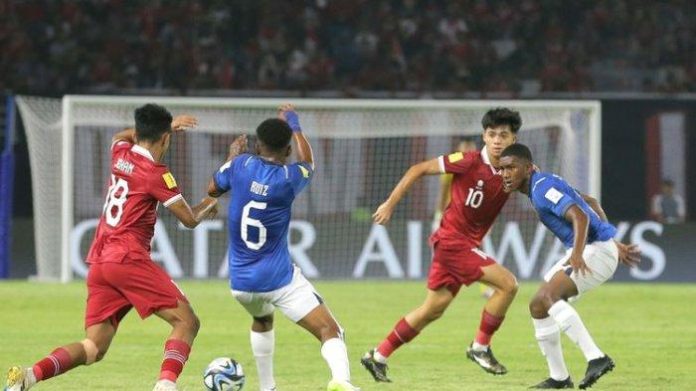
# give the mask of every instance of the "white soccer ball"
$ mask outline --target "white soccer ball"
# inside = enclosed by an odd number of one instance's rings
[[[206,389],[212,391],[238,391],[242,390],[245,382],[245,376],[241,365],[232,358],[224,357],[213,359],[204,372],[203,379]]]

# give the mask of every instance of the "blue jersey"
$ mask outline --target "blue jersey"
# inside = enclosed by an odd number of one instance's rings
[[[256,155],[242,154],[221,167],[214,175],[215,186],[222,191],[231,190],[228,214],[229,241],[228,258],[231,286],[236,290],[252,292],[268,292],[282,287],[290,283],[293,275],[293,267],[288,248],[287,240],[292,204],[295,198],[310,181],[313,173],[311,166],[306,163],[299,163],[284,165],[268,161]]]
[[[588,216],[589,220],[587,243],[592,243],[596,241],[604,241],[612,239],[616,233],[616,228],[611,224],[601,220],[598,216],[584,200],[581,195],[562,178],[553,174],[541,172],[534,172],[530,179],[529,197],[540,218],[541,222],[557,237],[561,240],[566,248],[574,247],[574,232],[572,223],[565,219],[564,215],[571,206],[576,205]]]

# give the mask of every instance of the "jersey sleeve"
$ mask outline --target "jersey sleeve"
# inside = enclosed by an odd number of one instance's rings
[[[539,208],[548,210],[559,218],[564,218],[567,211],[572,205],[576,205],[575,200],[564,189],[564,187],[552,181],[550,183],[538,186],[534,191],[534,195],[535,203]]]
[[[299,162],[285,166],[288,172],[288,177],[290,181],[295,194],[296,195],[300,193],[311,181],[314,171],[310,164],[303,162]]]
[[[157,167],[149,177],[149,193],[156,199],[166,207],[168,207],[183,198],[182,194],[181,194],[176,181],[174,177],[167,167]]]
[[[240,161],[245,161],[249,158],[250,154],[242,154],[223,164],[213,175],[213,180],[217,189],[223,193],[231,189],[232,185],[233,177],[234,173],[237,169]]]
[[[462,174],[469,171],[475,158],[476,154],[470,153],[455,152],[448,155],[443,155],[438,157],[438,161],[441,173],[458,174]]]
[[[115,140],[111,145],[110,149],[113,155],[125,149],[129,149],[134,145],[129,142],[124,140]]]

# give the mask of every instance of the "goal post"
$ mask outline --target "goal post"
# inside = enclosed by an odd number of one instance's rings
[[[541,169],[560,173],[580,189],[599,198],[601,189],[601,106],[598,101],[436,100],[292,99],[316,154],[317,174],[311,186],[296,201],[290,233],[292,258],[312,277],[339,278],[377,278],[422,277],[429,258],[426,240],[439,182],[436,177],[425,179],[400,204],[393,223],[385,228],[372,226],[369,215],[390,191],[410,164],[453,151],[455,141],[464,136],[479,137],[481,116],[492,107],[509,107],[519,111],[524,122],[518,140],[530,146]],[[252,134],[260,121],[276,115],[276,109],[286,99],[214,98],[138,96],[68,96],[58,99],[19,97],[17,101],[28,136],[34,194],[38,279],[68,281],[87,272],[83,262],[101,209],[109,166],[109,139],[116,131],[133,126],[133,110],[146,103],[159,103],[175,114],[190,114],[199,117],[199,128],[174,137],[166,160],[190,203],[204,195],[204,185],[226,156],[226,146],[237,134]],[[174,277],[204,278],[225,275],[226,204],[223,200],[220,217],[190,232],[179,227],[173,217],[161,209],[153,245],[153,260],[162,263]],[[511,200],[486,243],[490,247],[508,240],[504,235],[517,226],[526,246],[533,246],[538,223],[530,217],[530,208],[519,199]],[[501,258],[518,257],[515,246],[488,250]],[[47,186],[60,189],[60,193],[48,191]],[[543,244],[552,241],[544,236]]]

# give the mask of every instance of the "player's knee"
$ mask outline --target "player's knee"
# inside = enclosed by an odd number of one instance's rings
[[[514,296],[516,295],[518,291],[519,285],[515,277],[511,275],[510,276],[504,279],[502,284],[501,289],[503,293],[509,296]]]
[[[193,314],[189,322],[189,329],[192,334],[192,335],[196,336],[198,333],[200,329],[201,325],[200,319],[194,314]]]
[[[548,310],[553,302],[551,296],[548,292],[540,291],[533,297],[529,304],[530,314],[535,318],[545,318],[548,314]]]
[[[200,328],[200,320],[195,314],[191,313],[186,316],[180,318],[174,321],[173,324],[174,328],[179,328],[177,329],[184,330],[188,334],[194,337],[197,335]]]
[[[94,363],[102,360],[106,353],[108,349],[108,344],[98,344],[102,346],[100,346],[89,338],[85,338],[81,343],[85,352],[85,365],[90,365]]]
[[[259,317],[253,317],[253,321],[252,328],[253,329],[260,332],[264,332],[269,331],[273,329],[273,318],[272,314],[267,316]]]
[[[437,305],[430,306],[426,309],[425,314],[424,314],[427,321],[430,322],[434,321],[442,317],[447,307],[447,305],[438,303]]]
[[[331,322],[326,322],[320,326],[319,334],[321,335],[321,340],[325,341],[332,338],[338,338],[343,339],[344,331],[335,321]]]

